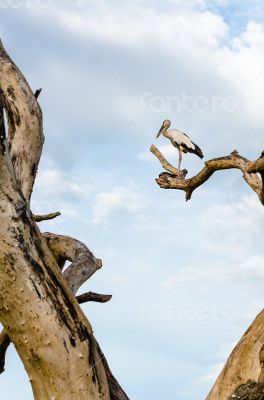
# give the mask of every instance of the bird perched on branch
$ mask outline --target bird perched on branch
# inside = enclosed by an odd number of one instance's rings
[[[187,152],[196,154],[196,155],[202,159],[204,156],[202,150],[193,142],[191,140],[186,134],[176,129],[174,129],[168,130],[172,123],[168,120],[164,120],[162,125],[157,135],[157,138],[162,134],[171,141],[172,145],[177,148],[179,153],[178,166],[178,173],[180,176],[180,169],[182,158],[182,153],[187,153]]]

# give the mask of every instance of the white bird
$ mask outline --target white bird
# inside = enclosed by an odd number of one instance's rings
[[[193,153],[195,154],[202,159],[204,156],[202,150],[193,142],[191,140],[186,134],[176,129],[174,129],[168,130],[172,123],[168,120],[164,120],[162,125],[157,135],[157,139],[159,137],[161,133],[162,133],[164,137],[168,138],[171,142],[173,146],[177,148],[179,152],[178,169],[178,173],[180,176],[180,169],[182,158],[182,152],[185,153],[190,152],[188,153]]]

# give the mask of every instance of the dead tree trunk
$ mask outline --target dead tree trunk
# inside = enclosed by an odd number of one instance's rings
[[[40,91],[33,94],[24,77],[8,55],[0,41],[0,320],[4,327],[0,340],[0,367],[3,372],[6,349],[12,341],[27,371],[32,387],[35,399],[44,400],[68,400],[72,399],[129,400],[114,378],[108,366],[103,359],[102,353],[94,337],[91,326],[83,313],[75,296],[77,290],[102,265],[101,260],[96,259],[84,244],[72,238],[41,233],[35,222],[56,217],[58,213],[45,216],[33,216],[30,210],[30,200],[44,141],[41,110],[37,100]],[[65,260],[70,260],[72,263],[63,276],[62,270]],[[87,294],[87,299],[100,301],[100,295]],[[4,112],[5,110],[8,127],[6,135]],[[108,301],[111,297],[102,296],[101,300]]]
[[[264,310],[257,317],[245,333],[229,357],[223,369],[206,400],[213,400],[246,399],[258,400],[263,399],[264,393],[263,385],[264,381]],[[194,190],[203,184],[217,171],[235,168],[241,171],[244,179],[259,198],[260,202],[264,205],[264,151],[256,161],[250,161],[239,155],[235,149],[230,155],[206,161],[203,169],[195,176],[186,180],[187,170],[182,170],[179,179],[178,170],[169,163],[153,144],[149,150],[157,157],[164,169],[168,171],[160,174],[156,181],[161,188],[168,189],[176,189],[184,191],[186,195],[186,200],[190,200]]]

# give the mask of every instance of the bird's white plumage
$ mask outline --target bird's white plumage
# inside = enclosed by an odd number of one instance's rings
[[[174,146],[178,148],[180,147],[180,150],[184,151],[185,150],[184,147],[186,147],[190,149],[195,150],[195,146],[194,144],[188,136],[182,132],[176,129],[172,129],[163,132],[163,135],[169,139],[173,145]],[[181,148],[181,145],[185,146]]]
[[[157,139],[162,133],[162,135],[170,140],[173,146],[177,148],[179,152],[178,167],[178,173],[180,176],[180,169],[182,158],[182,153],[193,153],[197,155],[198,157],[203,158],[203,153],[201,149],[193,142],[191,140],[186,134],[176,129],[167,130],[170,128],[171,124],[170,120],[164,120],[162,125],[157,135]]]

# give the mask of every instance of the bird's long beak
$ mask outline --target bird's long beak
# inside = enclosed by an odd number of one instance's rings
[[[156,137],[157,139],[159,137],[162,132],[162,131],[164,127],[163,125],[162,125]]]

